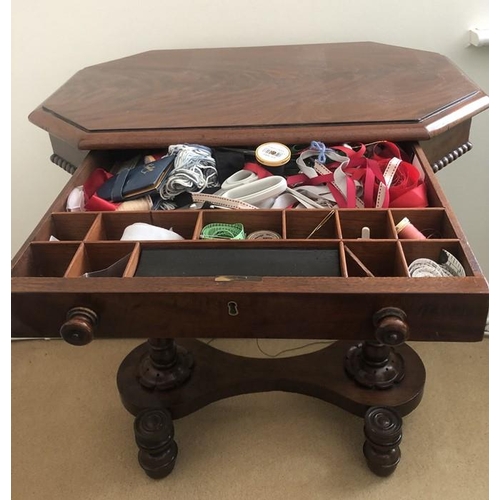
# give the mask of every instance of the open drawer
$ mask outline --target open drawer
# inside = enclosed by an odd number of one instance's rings
[[[96,151],[88,155],[12,262],[12,336],[56,336],[74,310],[90,311],[95,322],[94,334],[99,337],[252,337],[350,339],[372,339],[374,313],[385,307],[399,308],[406,314],[412,340],[443,341],[478,341],[482,339],[488,312],[488,286],[456,218],[421,147],[416,142],[404,145],[424,173],[429,204],[427,208],[267,210],[198,210],[87,212],[65,212],[67,196],[75,186],[81,185],[96,168],[111,168],[118,151]],[[439,261],[445,251],[458,260],[463,270],[464,276],[413,277],[408,270],[413,261],[423,258]],[[262,230],[273,231],[280,239],[250,240],[203,239],[203,227],[214,223],[242,224],[246,235]],[[162,241],[121,241],[124,229],[137,221],[176,231],[184,240]],[[406,217],[426,235],[426,239],[400,239],[396,227]],[[113,266],[108,277],[92,274]],[[370,227],[370,239],[361,238],[363,227]]]

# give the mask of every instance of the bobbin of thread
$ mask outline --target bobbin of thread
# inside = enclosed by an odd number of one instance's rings
[[[405,217],[396,225],[396,230],[399,238],[404,239],[416,239],[423,240],[427,239],[410,221],[409,219]]]
[[[291,150],[284,144],[276,142],[268,142],[257,147],[255,152],[257,161],[268,171],[274,175],[283,175],[285,169],[285,165],[291,160]]]

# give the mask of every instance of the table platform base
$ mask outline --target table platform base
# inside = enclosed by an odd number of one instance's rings
[[[177,446],[174,440],[173,420],[186,416],[218,400],[243,394],[273,391],[283,391],[303,394],[324,400],[364,419],[365,442],[363,451],[370,469],[377,475],[386,476],[394,471],[400,459],[399,445],[402,437],[402,417],[414,410],[422,399],[425,380],[425,368],[417,353],[406,344],[390,347],[371,342],[356,343],[339,341],[313,353],[279,359],[248,358],[224,352],[195,339],[151,339],[133,350],[123,361],[118,370],[117,385],[123,405],[135,418],[134,426],[136,441],[139,448],[139,463],[150,477],[163,478],[173,470],[177,453]]]

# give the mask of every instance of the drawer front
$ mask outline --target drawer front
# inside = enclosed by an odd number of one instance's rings
[[[74,308],[85,308],[94,311],[97,319],[93,332],[94,338],[113,338],[117,337],[140,338],[158,337],[195,338],[295,338],[367,340],[374,339],[374,314],[385,307],[397,307],[406,313],[410,340],[421,341],[478,341],[482,339],[488,304],[484,294],[444,293],[423,292],[402,294],[358,293],[337,293],[231,292],[205,293],[201,292],[167,293],[149,291],[145,292],[46,293],[14,294],[12,302],[12,318],[13,336],[20,337],[31,336],[56,337],[68,319],[67,313]]]
[[[67,196],[74,187],[81,185],[96,168],[109,167],[114,159],[114,152],[93,152],[88,155],[12,262],[12,335],[16,337],[54,337],[68,320],[68,312],[82,307],[96,315],[91,334],[97,337],[252,337],[285,338],[373,339],[375,313],[384,307],[395,307],[405,312],[410,331],[410,340],[459,341],[481,341],[488,312],[488,287],[475,258],[422,150],[415,144],[413,161],[425,172],[429,208],[370,209],[306,210],[194,210],[107,212],[65,212]],[[322,273],[294,270],[287,276],[270,276],[268,267],[256,265],[254,273],[241,276],[219,274],[199,275],[179,274],[162,268],[156,276],[138,277],[137,270],[148,250],[161,251],[167,263],[175,253],[201,250],[207,255],[216,255],[224,249],[243,256],[245,249],[260,252],[275,250],[286,256],[292,251],[325,252],[335,256]],[[206,241],[201,236],[206,224],[242,222],[247,233],[264,229],[280,234],[280,240]],[[410,277],[409,264],[419,258],[438,260],[444,249],[462,264],[465,277]],[[124,229],[134,222],[145,222],[167,229],[174,228],[185,240],[161,242],[124,241],[120,239]],[[425,240],[399,239],[396,226],[405,218],[428,233]],[[116,264],[111,277],[83,277]],[[370,240],[360,239],[365,226],[370,227]]]

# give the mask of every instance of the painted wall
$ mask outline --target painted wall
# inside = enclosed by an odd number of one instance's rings
[[[488,27],[488,0],[469,2],[462,0],[423,0],[403,3],[395,0],[341,2],[330,0],[311,0],[305,3],[294,0],[255,0],[250,2],[238,0],[197,0],[178,2],[163,0],[149,0],[124,2],[95,0],[72,2],[57,0],[18,0],[12,2],[11,131],[11,221],[12,225],[11,254],[15,254],[70,176],[48,160],[52,152],[48,134],[28,122],[27,115],[81,68],[152,49],[173,48],[192,48],[356,41],[372,41],[438,52],[450,58],[488,94],[488,78],[489,47],[470,47],[468,31],[471,27]],[[473,120],[472,136],[473,150],[437,175],[468,237],[473,250],[484,272],[488,277],[489,147],[489,112],[484,112]]]

